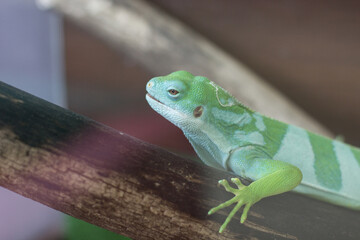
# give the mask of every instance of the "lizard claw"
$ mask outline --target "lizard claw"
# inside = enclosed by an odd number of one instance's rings
[[[235,184],[237,185],[238,189],[242,189],[246,187],[247,186],[243,185],[239,178],[231,178],[231,181]]]
[[[229,206],[235,203],[237,204],[235,206],[228,216],[225,221],[220,228],[219,231],[221,233],[223,232],[230,221],[238,210],[243,206],[245,206],[242,214],[240,222],[242,223],[246,220],[248,212],[250,208],[256,201],[254,194],[252,194],[251,190],[252,189],[247,186],[243,185],[239,179],[237,178],[232,178],[231,180],[233,183],[237,185],[238,189],[231,187],[227,181],[228,180],[220,180],[219,183],[221,185],[225,188],[225,190],[234,194],[235,196],[231,199],[209,210],[208,215],[210,215],[218,211],[219,210]]]

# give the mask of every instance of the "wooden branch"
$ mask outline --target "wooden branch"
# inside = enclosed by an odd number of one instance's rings
[[[266,239],[272,238],[281,239],[360,239],[360,230],[358,226],[360,213],[349,210],[291,193],[265,199],[255,205],[250,211],[247,222],[242,226],[239,222],[239,213],[231,222],[224,234],[218,234],[217,231],[231,209],[227,209],[208,217],[206,211],[233,196],[217,186],[217,180],[225,178],[229,179],[232,175],[183,158],[66,110],[0,82],[0,185],[8,189],[65,213],[121,234],[137,239],[251,239],[255,238]]]
[[[245,104],[262,113],[283,121],[294,124],[324,135],[333,136],[330,132],[318,123],[283,95],[264,81],[257,75],[235,59],[198,34],[186,27],[178,21],[143,1],[139,0],[50,0],[38,0],[43,6],[52,7],[69,17],[77,23],[90,30],[120,51],[124,52],[142,64],[155,74],[165,75],[176,70],[187,70],[195,74],[206,76],[228,90]]]

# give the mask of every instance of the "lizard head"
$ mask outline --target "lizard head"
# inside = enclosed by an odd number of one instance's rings
[[[188,72],[184,71],[177,71],[166,76],[162,76],[153,78],[147,83],[146,89],[148,93],[146,96],[147,101],[154,110],[180,128],[189,131],[199,129],[200,125],[210,121],[209,113],[211,108],[215,107],[220,108],[229,107],[237,103],[236,99],[234,98],[224,90],[206,78],[201,76],[195,76]]]

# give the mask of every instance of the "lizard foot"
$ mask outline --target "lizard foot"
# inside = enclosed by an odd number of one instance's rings
[[[243,206],[245,206],[241,218],[241,223],[244,223],[247,217],[248,212],[251,206],[259,200],[254,195],[249,187],[242,184],[239,178],[232,178],[231,181],[237,185],[237,189],[230,186],[227,180],[224,179],[219,181],[219,184],[223,186],[227,192],[232,192],[235,196],[231,199],[209,210],[208,215],[210,215],[221,209],[229,206],[234,203],[238,203],[236,205],[230,213],[223,224],[219,229],[219,233],[222,233],[232,218],[239,209]]]

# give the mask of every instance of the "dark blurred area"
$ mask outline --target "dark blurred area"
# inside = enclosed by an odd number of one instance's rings
[[[181,131],[152,110],[148,105],[145,99],[145,87],[146,83],[153,75],[148,71],[135,62],[105,44],[95,36],[79,27],[71,21],[65,19],[64,23],[65,43],[65,54],[68,103],[71,110],[85,115],[128,134],[152,143],[178,152],[193,153],[191,146],[186,140]]]
[[[360,46],[360,3],[355,1],[310,2],[304,1],[206,1],[202,0],[196,1],[186,0],[180,1],[148,0],[209,39],[248,66],[336,134],[344,136],[346,141],[360,147],[360,111],[357,106],[360,102]],[[150,72],[138,65],[126,56],[120,54],[93,35],[65,19],[64,29],[65,33],[66,76],[68,89],[69,107],[73,110],[98,119],[123,131],[149,141],[156,134],[166,134],[164,142],[158,140],[154,143],[166,143],[170,147],[177,147],[179,143],[177,138],[175,146],[170,144],[170,140],[182,134],[150,109],[144,99],[146,81],[153,76]],[[160,132],[158,126],[165,126],[169,129]]]

